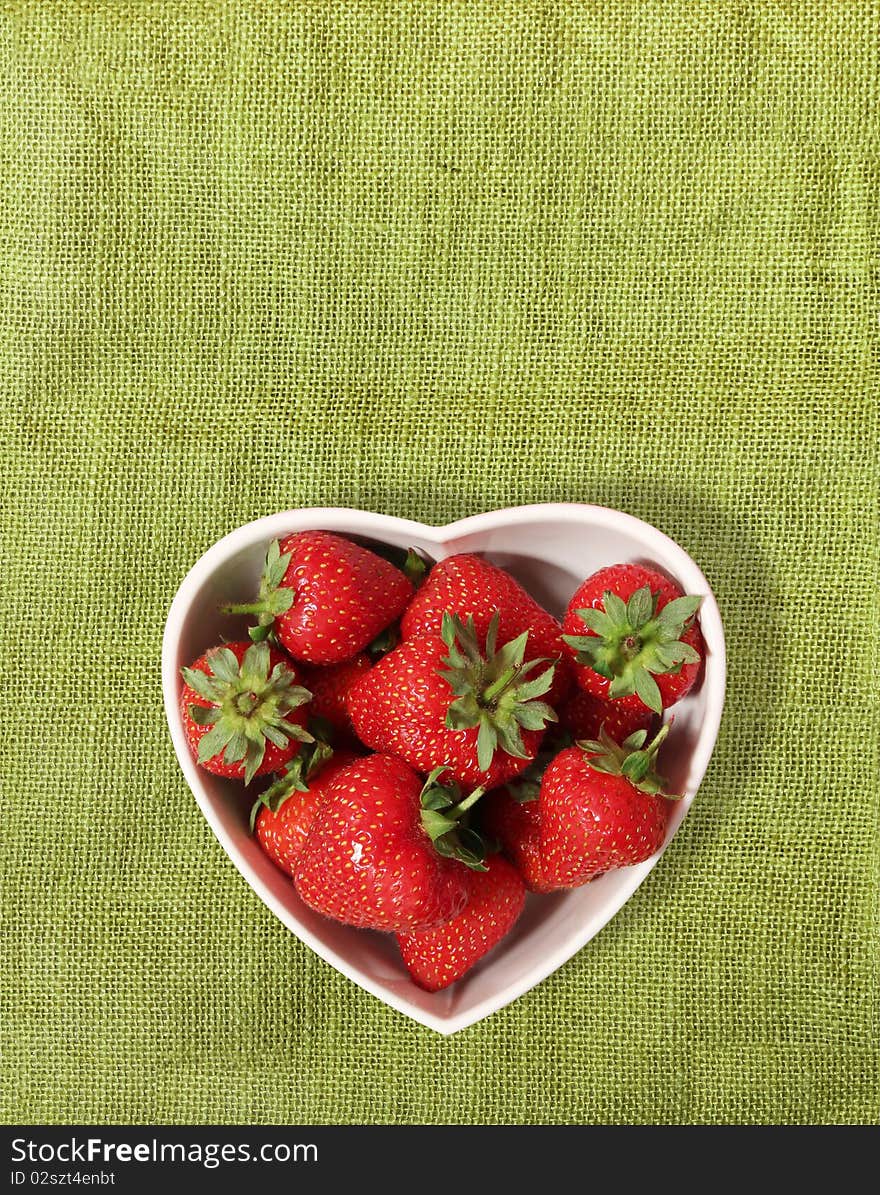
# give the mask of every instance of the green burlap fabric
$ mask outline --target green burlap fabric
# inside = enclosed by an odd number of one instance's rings
[[[879,179],[877,3],[512,3],[71,3],[2,4],[0,213],[3,436],[5,712],[3,865],[4,1119],[43,1122],[865,1122],[878,1117],[877,503],[878,481],[876,202]],[[165,613],[182,575],[215,538],[260,514],[303,505],[344,504],[440,522],[484,509],[543,500],[587,500],[627,510],[669,532],[699,560],[720,598],[731,659],[727,710],[715,756],[691,815],[660,867],[610,926],[556,975],[508,1009],[448,1040],[414,1025],[344,980],[282,928],[238,876],[198,812],[172,754],[160,699],[159,652]]]

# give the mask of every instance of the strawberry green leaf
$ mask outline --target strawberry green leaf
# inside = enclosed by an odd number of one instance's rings
[[[310,744],[315,741],[313,735],[303,727],[295,723],[290,723],[285,721],[281,724],[285,734],[288,738],[293,739],[305,744]]]
[[[428,571],[428,564],[426,560],[422,558],[415,549],[411,548],[407,552],[406,557],[401,567],[405,575],[416,588],[422,583]]]
[[[480,718],[477,742],[477,758],[479,768],[483,771],[487,771],[491,765],[494,754],[498,744],[498,731],[491,721]]]
[[[643,586],[631,595],[627,604],[627,622],[631,628],[641,628],[653,614],[654,603],[649,586]]]
[[[674,599],[665,605],[658,615],[658,620],[663,626],[671,629],[676,628],[680,633],[696,612],[702,599],[696,595],[686,595]]]
[[[633,669],[633,677],[636,694],[647,707],[658,714],[662,712],[662,698],[656,682],[647,669],[641,667]]]
[[[490,659],[495,656],[497,649],[497,640],[500,622],[500,611],[496,611],[492,617],[487,631],[485,651],[486,657]]]
[[[537,731],[543,729],[548,722],[557,722],[557,716],[554,710],[544,702],[530,701],[512,708],[512,715],[516,722],[524,729]]]
[[[278,726],[267,724],[264,729],[264,733],[266,738],[277,747],[282,748],[286,746],[288,740],[284,732]]]
[[[205,707],[191,703],[188,707],[190,717],[197,725],[212,725],[216,722],[220,715],[220,710],[216,707]]]
[[[518,668],[522,665],[529,632],[525,630],[523,633],[507,643],[489,659],[487,674],[491,679],[496,680],[505,677],[511,668]]]
[[[650,760],[646,751],[634,753],[626,758],[621,765],[621,773],[636,784],[644,780],[650,766]]]
[[[334,753],[333,748],[325,741],[313,739],[312,744],[307,744],[305,748],[301,750],[293,762],[300,759],[300,775],[304,777],[306,782],[318,774],[333,757]]]
[[[480,722],[481,714],[481,709],[473,693],[467,691],[463,696],[452,702],[447,709],[445,720],[447,728],[457,730],[464,730],[474,727]]]
[[[241,665],[240,672],[244,683],[254,688],[264,685],[268,678],[270,661],[270,649],[268,643],[260,642],[251,645],[246,651]]]
[[[609,689],[609,696],[614,699],[625,696],[629,696],[635,692],[635,678],[633,670],[629,670],[621,675],[612,675],[611,680],[612,682]]]
[[[548,692],[552,686],[553,680],[553,668],[549,668],[532,680],[523,683],[517,686],[518,697],[521,702],[528,703]],[[544,705],[542,709],[547,710],[548,706]]]
[[[200,696],[212,702],[219,701],[222,694],[222,687],[215,677],[208,675],[199,669],[182,668],[182,675],[187,685]]]
[[[482,863],[488,852],[486,840],[471,828],[460,826],[458,832],[458,846],[459,852],[457,856],[460,861],[466,861],[473,870],[487,870]]]
[[[684,663],[699,663],[700,658],[699,654],[690,644],[682,642],[663,642],[658,645],[656,649],[657,660],[665,667],[660,671],[671,670],[679,667]],[[651,671],[655,670],[652,666]]]
[[[246,754],[248,746],[248,741],[247,737],[243,731],[238,730],[233,733],[224,751],[224,759],[226,763],[231,764],[238,762],[244,758]]]
[[[228,725],[222,719],[200,740],[198,751],[198,761],[203,764],[223,751],[235,732],[234,728]]]
[[[445,791],[439,790],[435,790],[425,795],[422,799],[422,806],[423,810],[436,811],[446,808],[452,803]]]
[[[436,809],[424,806],[421,816],[421,824],[433,842],[442,839],[451,834],[457,829],[457,822],[446,817],[443,813]]]
[[[577,651],[593,654],[600,652],[603,648],[603,640],[597,636],[582,636],[564,635],[560,638]]]
[[[647,729],[641,729],[634,732],[623,741],[622,746],[628,751],[637,750],[644,746],[647,738]]]
[[[589,608],[578,611],[578,615],[587,627],[601,637],[609,637],[615,634],[618,626],[608,613],[601,609]]]
[[[616,679],[615,675],[612,671],[610,665],[601,656],[597,655],[592,662],[592,668],[600,675],[612,681]],[[625,683],[624,686],[625,691],[614,695],[625,695],[631,691],[631,686]],[[583,657],[579,657],[581,662],[585,662]]]
[[[590,766],[595,770],[607,774],[619,774],[619,769],[611,762],[602,756],[598,756],[590,761]]]
[[[628,625],[626,604],[619,596],[611,591],[606,591],[603,596],[603,603],[605,611],[610,620],[618,627],[622,627]]]
[[[250,784],[254,777],[258,768],[262,762],[265,751],[265,742],[258,742],[254,740],[248,741],[244,759],[245,766],[244,771],[244,778],[245,784]]]
[[[518,725],[515,720],[508,723],[498,724],[497,735],[501,745],[506,753],[516,758],[525,759],[529,758],[523,743]]]
[[[265,575],[268,588],[275,589],[281,584],[293,555],[289,553],[281,554],[279,541],[275,539],[271,543],[267,552],[265,564]]]
[[[235,655],[227,646],[207,655],[207,663],[215,677],[220,681],[227,684],[235,680],[239,672],[239,663]]]

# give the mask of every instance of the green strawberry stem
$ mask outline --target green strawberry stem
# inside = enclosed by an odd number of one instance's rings
[[[576,650],[578,663],[588,666],[600,675],[610,680],[609,696],[614,699],[635,693],[648,708],[658,714],[662,712],[662,698],[654,676],[679,672],[685,663],[699,663],[700,656],[693,646],[682,641],[682,636],[690,627],[701,600],[700,596],[690,595],[676,598],[657,611],[658,596],[646,585],[633,593],[627,602],[611,591],[604,592],[602,608],[577,610],[577,616],[593,634],[581,636],[564,635],[563,640]]]
[[[481,785],[471,792],[468,796],[446,810],[445,815],[451,819],[458,818],[472,808],[484,793],[486,791]]]
[[[486,791],[483,787],[478,787],[462,800],[458,783],[438,784],[439,779],[447,770],[447,765],[434,768],[428,776],[421,793],[421,824],[439,854],[456,859],[475,871],[487,871],[483,861],[487,853],[486,842],[469,827],[469,811]]]
[[[265,612],[265,605],[259,601],[254,603],[228,604],[221,605],[221,612],[225,614],[234,615],[257,615]]]
[[[619,744],[612,739],[603,726],[600,730],[598,740],[581,740],[575,744],[589,756],[587,760],[590,767],[599,772],[625,777],[634,787],[646,793],[662,795],[671,801],[681,799],[681,795],[665,792],[666,781],[655,770],[656,757],[660,747],[668,735],[672,724],[671,722],[662,726],[652,741],[646,747],[647,730],[639,730]]]
[[[521,672],[520,668],[512,667],[482,693],[482,702],[488,708],[490,708],[494,700],[501,695]]]
[[[542,730],[548,722],[557,722],[557,715],[548,704],[539,700],[552,686],[555,662],[540,658],[524,662],[528,630],[498,649],[497,642],[500,613],[496,611],[489,625],[484,650],[479,643],[472,616],[464,623],[456,616],[444,612],[440,634],[449,651],[438,674],[450,684],[455,697],[446,711],[445,726],[454,730],[477,728],[477,762],[481,771],[488,770],[498,746],[515,758],[528,759],[521,736],[521,729]],[[537,677],[525,678],[542,664],[549,664]]]

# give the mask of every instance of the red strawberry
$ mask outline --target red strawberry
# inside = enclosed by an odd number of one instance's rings
[[[540,846],[540,806],[536,798],[520,800],[512,791],[513,785],[488,793],[481,803],[481,825],[485,834],[497,839],[506,855],[513,863],[529,890],[538,893],[546,893],[556,890],[545,878]]]
[[[299,685],[297,671],[287,658],[264,643],[235,642],[209,650],[182,672],[184,683],[180,698],[180,710],[189,747],[197,761],[209,771],[222,776],[240,778],[249,784],[254,776],[278,771],[299,751],[301,742],[311,742],[313,737],[304,730],[310,693]]]
[[[317,810],[337,775],[358,757],[354,752],[344,749],[334,752],[322,744],[316,744],[310,753],[308,746],[289,764],[285,773],[260,795],[252,810],[251,823],[259,843],[265,852],[285,874],[292,875],[295,860],[301,852]]]
[[[423,772],[442,764],[463,785],[495,786],[520,773],[536,753],[546,723],[557,716],[540,698],[551,686],[553,664],[531,680],[526,675],[542,665],[540,661],[523,662],[528,632],[496,651],[497,616],[490,625],[483,654],[471,619],[467,626],[447,614],[440,635],[409,639],[376,663],[367,676],[350,689],[347,705],[355,730],[362,742],[375,750],[395,754]]]
[[[640,703],[640,708],[631,708],[621,700],[605,701],[578,687],[559,709],[560,727],[577,740],[583,739],[596,740],[603,725],[611,738],[617,742],[621,742],[640,729],[650,730],[655,716]],[[315,687],[309,682],[310,689]]]
[[[353,738],[354,732],[345,704],[349,689],[370,671],[373,663],[365,653],[359,653],[348,660],[321,668],[301,668],[304,682],[312,694],[310,717],[324,720],[334,734],[333,741],[347,742]]]
[[[455,789],[437,784],[439,768],[425,782],[403,761],[386,755],[372,755],[344,767],[326,791],[294,868],[294,882],[304,902],[323,914],[350,925],[393,932],[414,932],[441,924],[459,914],[467,901],[469,867],[481,868],[482,845],[477,837],[458,823],[468,807],[480,794],[480,790],[461,802]]]
[[[577,887],[609,870],[641,862],[655,853],[664,841],[671,800],[661,793],[662,782],[652,769],[655,755],[670,727],[664,726],[649,746],[645,747],[646,731],[639,731],[619,746],[603,731],[599,740],[564,749],[547,768],[542,782],[539,801],[541,849],[545,880],[560,887]]]
[[[348,659],[364,648],[402,613],[414,591],[411,581],[388,561],[345,538],[323,531],[298,532],[270,545],[257,602],[223,607],[227,614],[259,614],[259,625],[251,630],[252,639],[266,638],[273,628],[279,642],[296,659],[316,664],[332,664]]]
[[[525,888],[517,872],[500,855],[487,859],[485,872],[470,872],[468,903],[459,915],[436,928],[414,934],[398,935],[397,939],[405,965],[415,983],[427,991],[438,991],[458,980],[497,945],[516,923],[525,903]]]
[[[522,774],[505,786],[487,794],[480,804],[481,828],[485,836],[497,840],[506,855],[516,867],[530,891],[545,893],[556,890],[557,886],[548,882],[545,876],[540,846],[540,816],[539,797],[542,779],[547,767],[561,750],[556,729],[549,732],[536,758]]]
[[[401,624],[401,632],[404,639],[441,634],[444,615],[453,615],[464,621],[469,617],[473,618],[476,632],[481,641],[487,634],[494,615],[499,615],[498,640],[505,644],[528,629],[529,635],[525,660],[541,657],[559,661],[555,670],[553,684],[547,695],[548,703],[554,706],[571,687],[571,670],[561,638],[561,625],[506,571],[473,554],[460,554],[448,558],[434,566],[407,609]]]
[[[620,564],[601,570],[585,580],[572,598],[563,621],[564,640],[576,662],[577,682],[588,692],[602,699],[617,699],[626,709],[659,712],[682,698],[696,682],[704,646],[695,614],[701,599],[697,596],[684,596],[678,586],[658,572],[635,564]]]

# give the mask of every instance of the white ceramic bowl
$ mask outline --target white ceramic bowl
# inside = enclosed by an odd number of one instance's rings
[[[256,588],[268,542],[298,530],[323,529],[403,547],[416,546],[438,560],[459,552],[476,552],[511,571],[542,604],[559,617],[579,582],[602,566],[625,561],[658,566],[688,593],[704,595],[699,617],[706,646],[705,668],[699,686],[674,708],[675,727],[662,751],[662,767],[675,791],[684,793],[671,818],[666,844],[682,822],[705,772],[717,736],[725,694],[725,643],[718,607],[702,571],[680,547],[655,528],[627,514],[592,505],[545,504],[479,514],[441,528],[358,510],[311,508],[275,514],[238,528],[210,548],[184,579],[171,606],[164,634],[162,668],[165,706],[171,734],[181,768],[201,810],[239,872],[279,919],[327,962],[388,1005],[442,1034],[451,1034],[491,1014],[535,986],[586,944],[627,901],[658,861],[659,855],[639,865],[615,871],[584,887],[562,894],[531,896],[516,929],[466,977],[442,993],[423,993],[408,979],[391,936],[348,928],[318,915],[300,901],[293,886],[264,855],[247,829],[250,800],[237,783],[217,778],[196,766],[188,750],[178,709],[181,669],[208,648],[244,629],[217,611],[222,601],[245,600]]]

